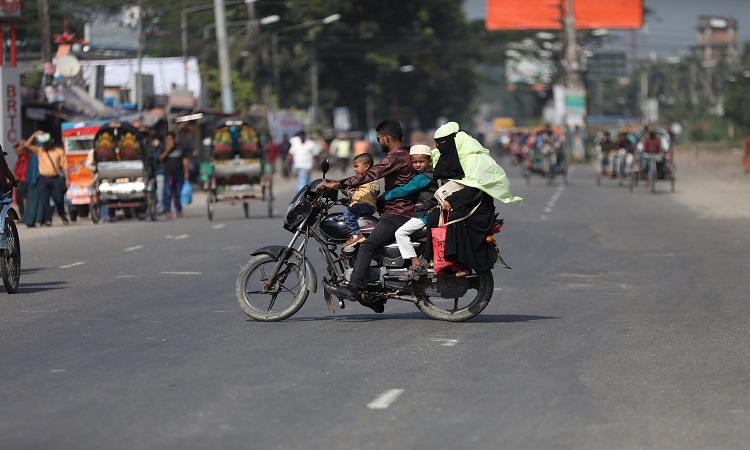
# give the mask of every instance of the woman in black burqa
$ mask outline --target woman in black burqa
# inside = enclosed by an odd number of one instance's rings
[[[466,133],[458,129],[458,124],[452,121],[436,130],[435,137],[439,157],[434,170],[434,179],[445,183],[451,180],[460,182],[464,187],[447,197],[442,210],[436,209],[429,214],[428,228],[437,227],[441,211],[448,211],[446,222],[464,219],[446,226],[445,260],[457,263],[458,267],[455,276],[465,276],[473,272],[478,273],[487,271],[492,268],[497,259],[495,248],[486,240],[495,221],[494,198],[506,203],[521,202],[520,198],[511,195],[506,175],[480,143]],[[428,244],[425,255],[426,259],[433,259],[433,246]]]

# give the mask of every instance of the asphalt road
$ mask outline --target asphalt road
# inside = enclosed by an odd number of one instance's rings
[[[430,320],[409,304],[391,301],[380,316],[358,305],[329,314],[318,290],[294,317],[279,323],[258,323],[243,315],[234,297],[235,276],[253,249],[273,243],[286,244],[291,235],[281,228],[281,218],[267,219],[264,204],[251,204],[251,219],[244,219],[241,206],[220,205],[211,223],[198,193],[186,219],[152,223],[130,220],[92,226],[88,221],[45,229],[21,229],[23,269],[19,293],[0,296],[0,449],[193,449],[216,448],[289,449],[744,449],[750,441],[750,335],[747,331],[750,239],[748,221],[698,217],[679,203],[671,195],[665,183],[654,196],[641,187],[631,194],[608,180],[596,188],[591,167],[574,167],[569,185],[548,187],[540,176],[526,186],[517,167],[507,167],[516,194],[525,198],[525,206],[501,206],[506,222],[499,241],[510,270],[495,268],[495,294],[486,311],[470,322],[454,324]],[[291,195],[288,184],[278,194],[275,208],[280,216]],[[320,268],[320,255],[314,248],[308,253]]]

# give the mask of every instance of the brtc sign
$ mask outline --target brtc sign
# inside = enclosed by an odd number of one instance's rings
[[[4,149],[11,149],[13,144],[21,138],[21,91],[19,70],[14,67],[2,66],[0,69],[0,104],[2,108],[2,116],[0,119],[0,142]]]

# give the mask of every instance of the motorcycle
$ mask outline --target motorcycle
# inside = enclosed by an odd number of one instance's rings
[[[324,286],[339,286],[349,282],[359,245],[341,249],[341,245],[348,239],[348,233],[342,213],[330,213],[331,209],[337,205],[346,206],[348,198],[338,198],[338,191],[316,192],[315,187],[321,180],[315,180],[298,192],[288,208],[283,227],[294,235],[287,246],[273,245],[260,248],[251,253],[252,257],[242,268],[237,277],[235,290],[237,301],[244,312],[253,319],[266,322],[282,320],[292,316],[302,307],[310,292],[317,293],[317,274],[306,254],[310,240],[315,240],[326,263],[326,271],[322,279]],[[492,272],[474,273],[459,278],[450,273],[436,273],[431,269],[417,280],[403,281],[398,278],[406,274],[410,260],[404,261],[395,242],[376,251],[366,274],[367,285],[361,303],[368,304],[393,299],[414,303],[418,309],[430,318],[453,322],[465,321],[476,316],[486,308],[493,295],[494,283]],[[498,233],[504,222],[496,216],[487,242],[497,251],[497,262],[502,267],[510,269],[501,256],[493,235]],[[426,245],[431,245],[426,227],[411,236],[417,255],[422,256]],[[376,217],[368,215],[359,218],[359,224],[363,234],[368,235],[378,222]],[[335,312],[334,296],[325,288],[323,294],[328,310]],[[330,167],[327,157],[321,164],[324,179]],[[344,299],[338,299],[338,309],[347,308]]]

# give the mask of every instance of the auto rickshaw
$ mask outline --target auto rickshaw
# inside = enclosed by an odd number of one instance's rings
[[[126,122],[110,122],[100,127],[94,138],[95,181],[93,187],[93,195],[91,205],[92,220],[96,223],[101,219],[102,209],[106,206],[110,218],[114,217],[116,210],[123,210],[126,217],[134,215],[143,221],[147,216],[152,220],[156,220],[156,191],[148,182],[148,171],[145,162],[146,152],[142,145],[142,134],[132,125]]]
[[[272,179],[266,172],[266,161],[256,132],[248,119],[241,117],[226,117],[214,123],[214,129],[208,180],[207,210],[209,220],[213,220],[216,203],[242,204],[245,218],[249,218],[249,203],[256,201],[264,201],[267,206],[268,217],[272,217],[273,213]]]

